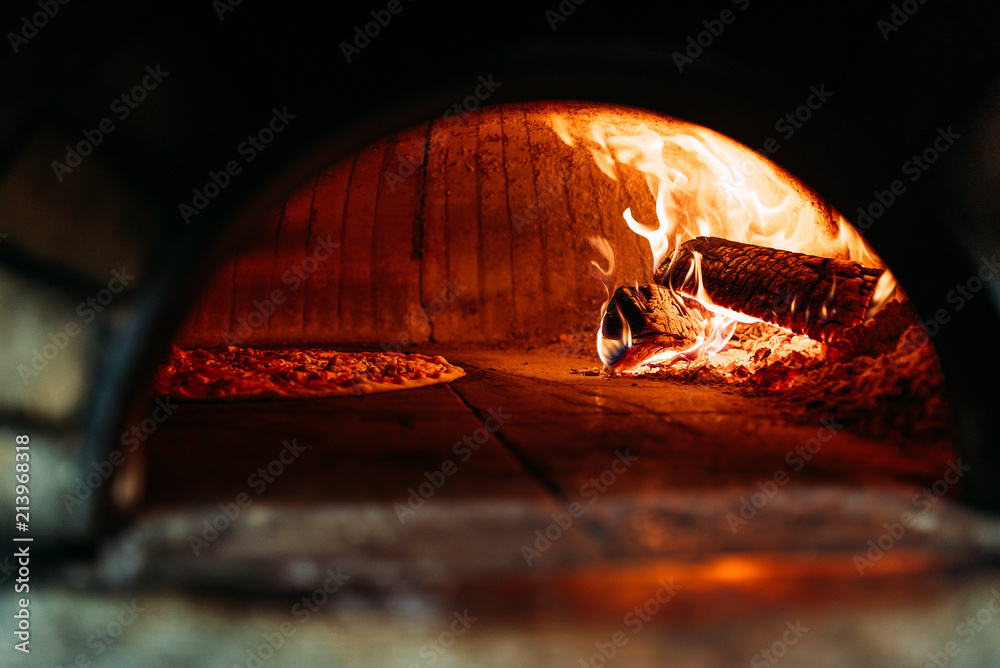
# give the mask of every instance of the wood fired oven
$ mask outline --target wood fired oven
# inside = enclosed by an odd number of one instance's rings
[[[835,621],[842,600],[863,610],[843,622],[851,661],[865,654],[862,630],[885,614],[918,630],[885,654],[901,665],[927,654],[915,639],[948,620],[939,588],[957,577],[970,592],[995,554],[999,424],[995,409],[1000,311],[996,265],[998,61],[991,10],[944,6],[779,9],[742,1],[721,7],[613,9],[569,1],[529,11],[510,8],[448,32],[453,10],[404,4],[315,10],[308,5],[121,8],[99,17],[71,4],[17,48],[8,70],[0,190],[0,288],[6,304],[2,435],[32,434],[36,547],[85,587],[284,598],[320,591],[335,566],[354,578],[346,609],[400,613],[480,603],[487,619],[566,618],[563,626],[514,633],[535,662],[550,648],[564,661],[586,629],[613,632],[624,611],[671,575],[688,586],[634,650],[655,662],[657,643],[724,663],[767,636],[766,625],[792,608]],[[657,243],[625,220],[662,220],[657,167],[641,168],[633,146],[610,150],[607,129],[619,124],[692,124],[718,134],[756,165],[773,165],[804,203],[791,216],[835,232],[842,214],[851,244],[821,252],[806,242],[786,249],[858,260],[891,272],[930,339],[929,357],[902,374],[893,364],[893,392],[875,392],[851,370],[816,378],[806,398],[782,394],[780,384],[732,387],[715,376],[613,376],[603,370],[596,339],[615,287],[650,283]],[[175,402],[153,393],[153,375],[172,345],[410,351],[444,355],[468,372],[454,383],[381,395],[281,401]],[[713,651],[713,639],[746,623],[756,630]],[[914,601],[930,597],[937,607],[921,622],[908,615]],[[909,513],[919,518],[898,546],[894,523]],[[616,280],[593,270],[606,268],[613,248]],[[715,154],[723,172],[746,172]],[[772,354],[746,345],[751,360]],[[344,648],[351,636],[328,630]]]

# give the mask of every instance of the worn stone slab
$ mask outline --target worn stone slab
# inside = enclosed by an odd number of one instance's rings
[[[477,588],[455,596],[426,596],[402,589],[380,602],[373,602],[349,581],[309,611],[302,604],[302,594],[266,599],[229,599],[195,593],[136,590],[115,592],[67,589],[50,583],[33,597],[33,640],[30,658],[4,643],[0,655],[5,666],[73,665],[78,656],[107,668],[156,665],[199,668],[254,665],[254,654],[263,665],[292,665],[307,668],[337,666],[541,667],[585,665],[619,631],[627,641],[615,649],[615,665],[646,667],[699,665],[708,668],[746,665],[781,639],[790,624],[804,628],[778,664],[808,668],[876,665],[887,668],[921,666],[953,641],[961,651],[950,665],[987,666],[1000,663],[1000,641],[987,625],[977,633],[958,635],[959,625],[995,603],[1000,582],[995,572],[973,572],[849,582],[831,578],[838,591],[816,588],[817,582],[794,577],[752,588],[729,585],[701,587],[675,576],[674,582],[685,586],[643,622],[633,611],[655,597],[668,570],[626,577],[594,572],[592,581],[540,579],[515,587],[509,582]],[[0,599],[0,614],[9,619],[15,612],[13,596]],[[781,603],[779,598],[788,587],[800,592],[799,598]],[[704,614],[711,609],[730,613],[722,620]],[[119,616],[129,624],[115,628]]]
[[[414,490],[426,497],[469,498],[485,495],[520,498],[538,498],[543,489],[522,471],[520,466],[448,386],[435,386],[394,393],[298,401],[236,402],[183,402],[172,417],[161,426],[149,442],[150,472],[148,502],[155,506],[222,502],[244,492],[273,501],[319,502],[350,501],[406,503]],[[271,466],[281,473],[268,482],[257,470]],[[282,452],[292,439],[302,451],[295,458]],[[484,417],[503,406],[498,404],[484,407]],[[281,457],[291,463],[270,464]]]
[[[433,499],[404,515],[390,503],[290,505],[254,498],[186,509],[151,511],[109,544],[102,559],[103,578],[119,587],[156,582],[173,586],[272,591],[306,590],[320,584],[327,568],[338,566],[373,588],[436,585],[456,587],[474,579],[520,577],[594,569],[641,569],[656,562],[698,565],[736,557],[726,573],[701,572],[699,578],[748,579],[775,577],[782,562],[794,562],[794,572],[841,577],[900,574],[993,560],[1000,552],[1000,522],[939,499],[925,510],[914,508],[908,492],[868,492],[841,487],[816,487],[784,490],[736,525],[743,499],[738,490],[698,493],[668,493],[640,498],[608,497],[586,500]]]
[[[77,302],[69,295],[37,285],[24,277],[0,267],[0,301],[7,316],[0,319],[0,404],[0,410],[55,422],[66,421],[82,406],[88,387],[89,376],[95,363],[102,324],[98,317],[108,313],[98,313],[84,301]]]
[[[641,378],[608,378],[582,375],[579,370],[596,368],[578,357],[545,351],[451,351],[445,353],[469,373],[452,387],[471,406],[502,404],[517,416],[502,433],[506,443],[519,451],[568,495],[592,494],[595,486],[587,484],[604,473],[609,495],[632,495],[666,489],[714,489],[731,486],[755,493],[758,484],[780,478],[794,485],[834,481],[862,486],[932,484],[948,471],[958,455],[940,443],[901,447],[850,432],[831,415],[824,421],[802,423],[783,416],[769,399],[747,396],[712,387]],[[614,465],[616,454],[626,450],[637,459],[634,466]],[[620,475],[606,473],[613,464]],[[958,486],[949,485],[952,494]]]

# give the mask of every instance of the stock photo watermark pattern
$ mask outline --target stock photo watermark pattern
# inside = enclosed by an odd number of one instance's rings
[[[200,535],[189,534],[188,543],[194,555],[198,556],[234,524],[253,503],[255,499],[246,492],[239,492],[231,502],[218,504],[219,512],[209,518],[203,519]],[[283,442],[283,447],[275,457],[265,466],[260,467],[246,478],[246,485],[252,489],[257,496],[262,495],[285,471],[287,467],[295,463],[299,456],[308,448],[304,445],[298,445],[297,438]]]
[[[522,544],[520,550],[522,556],[529,567],[546,552],[574,526],[574,520],[581,518],[586,512],[586,507],[577,501],[567,505],[565,512],[551,513],[552,522],[542,529],[535,529],[534,540],[530,543]],[[579,495],[587,500],[588,505],[593,505],[637,462],[640,457],[630,454],[627,448],[618,452],[610,465],[598,475],[591,478],[578,489]]]
[[[185,225],[190,224],[192,220],[204,212],[215,199],[243,172],[244,168],[254,161],[277,137],[296,118],[296,114],[289,112],[288,106],[273,107],[271,117],[266,124],[240,142],[235,149],[237,157],[230,159],[218,170],[209,170],[204,185],[191,188],[192,197],[189,202],[178,203],[178,211]]]
[[[988,81],[1000,65],[988,33],[993,6],[889,0],[858,10],[811,4],[782,9],[750,0],[644,8],[580,0],[459,8],[402,0],[319,6],[204,0],[193,7],[95,6],[75,0],[25,0],[7,8],[5,167],[0,179],[0,261],[8,376],[0,410],[6,416],[10,536],[0,564],[11,666],[217,665],[238,668],[308,665],[568,665],[597,668],[638,664],[792,666],[825,661],[947,668],[984,663],[999,650],[1000,585],[988,558],[997,548],[989,408],[990,388],[969,391],[978,370],[991,381],[1000,267],[994,238],[975,227],[994,213],[986,123],[998,114]],[[599,346],[618,337],[633,352],[682,340],[613,297],[675,253],[699,237],[762,247],[760,266],[796,253],[828,266],[854,262],[864,273],[859,321],[848,324],[839,272],[820,316],[858,334],[881,311],[893,336],[851,349],[766,319],[817,314],[799,290],[775,283],[753,300],[768,312],[760,319],[706,287],[707,250],[691,266],[712,304],[668,286],[685,313],[734,313],[728,338],[708,353],[678,345],[634,374]],[[937,424],[896,405],[930,385],[931,401],[945,375],[960,437],[920,438]],[[246,362],[256,350],[275,355],[253,395],[221,392],[254,365],[219,367],[190,353],[206,349]],[[195,360],[185,372],[216,394],[168,392],[160,378],[175,366],[158,354],[168,348]],[[602,286],[587,281],[586,241],[597,237],[615,250]],[[425,354],[449,371],[399,370]],[[770,235],[785,214],[807,224]],[[941,363],[925,376],[906,375],[929,359]],[[820,231],[847,242],[822,250]]]

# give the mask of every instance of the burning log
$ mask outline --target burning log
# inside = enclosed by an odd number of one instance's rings
[[[653,277],[657,283],[693,296],[698,294],[699,270],[705,291],[715,304],[825,342],[831,341],[845,329],[862,324],[877,283],[884,270],[864,267],[856,262],[815,256],[742,243],[714,237],[698,237],[683,243],[673,258],[663,261]]]
[[[645,358],[663,351],[687,348],[695,342],[700,333],[696,320],[707,315],[698,302],[673,292],[657,284],[653,283],[634,287],[622,286],[617,288],[608,305],[602,324],[601,333],[602,359],[607,363],[618,368],[629,368],[642,362]]]
[[[633,342],[641,341],[652,336],[662,339],[664,343],[671,342],[675,345],[684,344],[696,338],[699,333],[689,316],[688,311],[693,308],[698,308],[696,303],[690,303],[690,299],[682,303],[681,298],[655,283],[632,287],[621,286],[615,291],[614,302],[618,306],[620,315],[628,322]],[[616,332],[610,331],[612,323],[605,319],[605,336],[615,336]]]

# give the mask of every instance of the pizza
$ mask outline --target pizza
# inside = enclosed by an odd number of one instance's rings
[[[155,386],[157,393],[181,399],[308,398],[359,395],[398,390],[450,382],[465,375],[464,370],[447,362],[443,357],[391,352],[367,352],[347,353],[314,348],[278,349],[260,349],[229,346],[220,348],[184,350],[174,346],[167,362],[161,365],[156,373]]]

